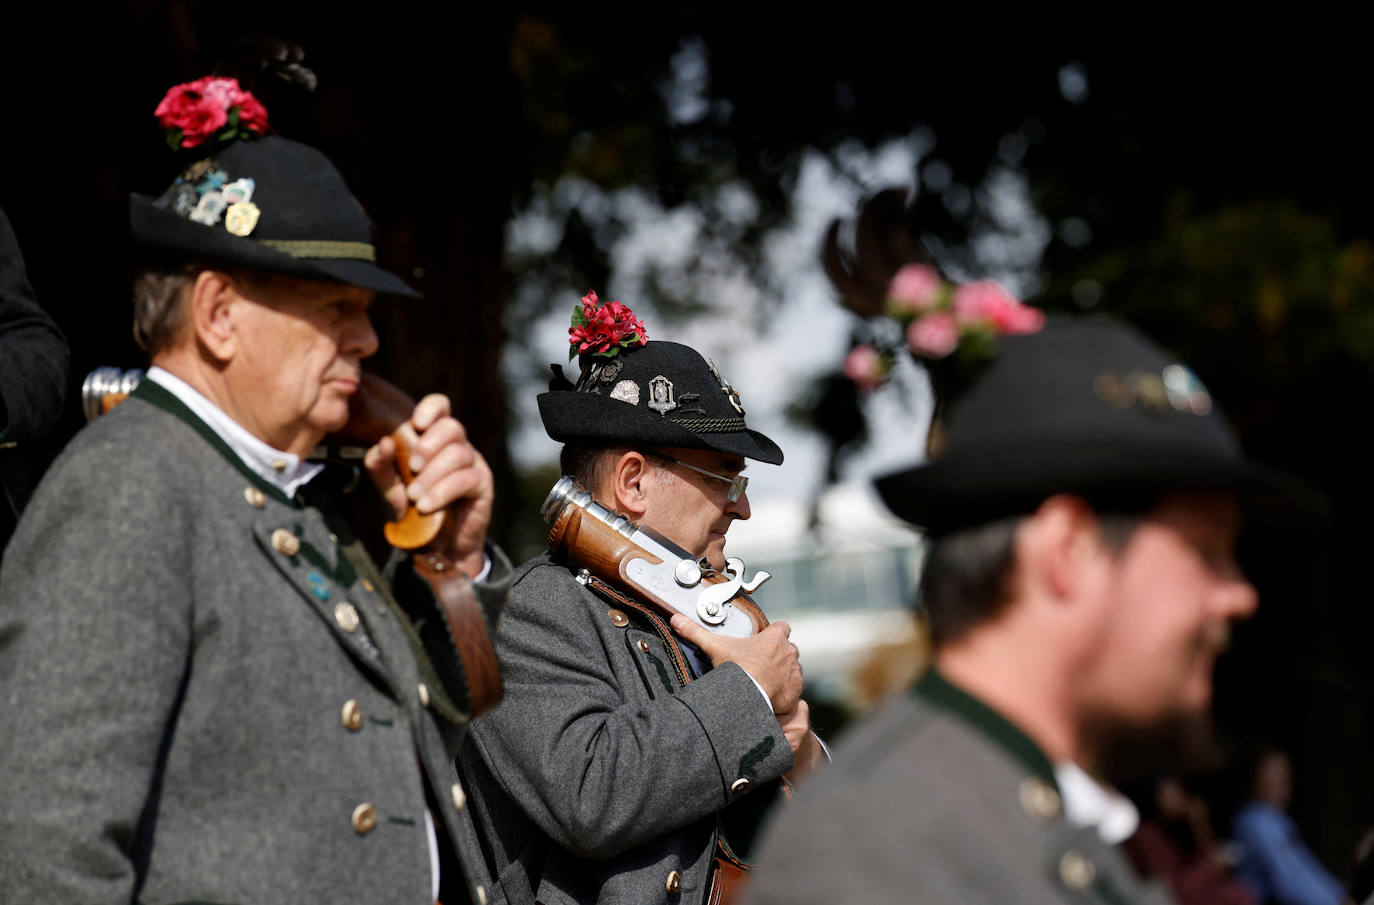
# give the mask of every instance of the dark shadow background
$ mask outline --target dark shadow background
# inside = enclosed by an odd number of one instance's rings
[[[506,399],[498,365],[504,342],[519,339],[519,319],[505,314],[511,276],[502,255],[504,223],[537,186],[574,172],[602,186],[645,185],[670,204],[694,203],[710,185],[743,178],[763,202],[759,222],[737,246],[747,262],[767,228],[783,222],[802,151],[854,139],[868,145],[926,126],[955,186],[976,189],[990,167],[1011,166],[1027,174],[1039,210],[1057,230],[1042,259],[1043,307],[1114,312],[1139,324],[1194,365],[1254,453],[1320,485],[1336,503],[1332,523],[1313,537],[1270,528],[1249,537],[1243,558],[1266,600],[1259,616],[1239,630],[1218,675],[1217,718],[1232,736],[1265,735],[1292,750],[1296,769],[1295,813],[1309,841],[1340,871],[1359,832],[1374,819],[1374,664],[1366,651],[1374,618],[1367,601],[1371,497],[1366,438],[1374,368],[1374,206],[1366,133],[1371,70],[1355,29],[1287,23],[1201,33],[1175,22],[1056,25],[1043,20],[959,22],[857,2],[808,14],[733,6],[504,9],[493,3],[444,6],[186,2],[144,3],[65,5],[0,13],[10,50],[0,62],[5,101],[0,150],[0,198],[24,249],[32,284],[73,345],[69,414],[54,435],[24,451],[34,478],[81,424],[76,388],[96,365],[143,366],[128,330],[128,279],[138,258],[127,233],[127,193],[160,191],[175,170],[151,112],[169,85],[204,75],[234,36],[260,30],[300,42],[320,82],[317,94],[268,104],[276,129],[328,152],[376,223],[383,264],[408,277],[427,299],[378,306],[382,350],[372,367],[413,393],[445,391],[498,473],[503,538],[522,530],[512,516],[534,512],[546,482],[519,483],[505,454]],[[659,87],[685,37],[709,49],[711,113],[691,123],[670,123]],[[574,217],[544,268],[551,284],[603,286],[608,269],[605,237]],[[931,189],[918,200],[916,230],[958,251],[988,212]],[[1086,77],[1087,95],[1064,91],[1065,67]],[[787,317],[786,299],[776,298],[761,316]]]

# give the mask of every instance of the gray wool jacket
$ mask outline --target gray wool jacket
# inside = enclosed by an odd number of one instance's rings
[[[481,864],[452,757],[466,728],[464,677],[436,672],[425,645],[444,644],[432,600],[403,566],[394,578],[403,606],[330,506],[292,501],[255,475],[169,392],[146,380],[131,399],[81,432],[48,471],[6,552],[0,579],[0,902],[124,903],[328,903],[358,901],[433,905],[426,805],[439,827],[447,905],[480,898]],[[493,548],[493,572],[475,589],[492,625],[508,590],[511,567]]]
[[[708,891],[713,857],[721,840],[744,860],[761,814],[781,796],[781,782],[771,782],[792,766],[792,753],[770,706],[744,671],[731,662],[691,679],[664,622],[646,611],[612,602],[577,583],[566,565],[546,555],[520,566],[496,641],[505,683],[502,706],[474,720],[463,759],[476,821],[499,884],[489,903],[528,905],[702,903]]]
[[[1065,819],[1052,766],[1037,746],[1014,725],[931,670],[916,687],[854,730],[837,746],[833,765],[800,789],[786,820],[775,820],[765,830],[758,870],[745,901],[751,905],[830,905],[841,902],[914,905],[1167,905],[1173,901],[1162,885],[1141,882],[1121,852],[1102,843],[1095,830],[1075,827]]]

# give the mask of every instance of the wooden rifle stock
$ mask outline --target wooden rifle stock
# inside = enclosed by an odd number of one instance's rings
[[[500,702],[502,692],[499,666],[490,632],[468,577],[439,552],[452,527],[447,509],[424,515],[411,503],[401,519],[387,522],[382,531],[392,546],[412,553],[413,572],[427,583],[443,610],[454,646],[465,672],[471,703],[471,717],[487,711]],[[370,446],[389,435],[396,446],[396,462],[403,481],[408,484],[414,477],[409,467],[411,448],[406,433],[400,430],[414,412],[415,402],[398,387],[375,375],[364,373],[359,388],[350,401],[350,418],[343,428],[329,437],[334,442]]]
[[[631,555],[640,557],[657,564],[663,560],[645,550],[604,522],[594,518],[584,518],[584,510],[569,504],[555,522],[548,537],[548,543],[551,549],[566,556],[568,561],[625,590],[628,583],[622,572],[622,565]]]
[[[565,485],[561,480],[546,503],[545,516],[553,522],[546,542],[553,552],[563,555],[573,567],[583,569],[621,592],[650,605],[667,619],[675,613],[697,618],[681,601],[690,593],[681,583],[656,589],[636,580],[627,567],[637,559],[654,566],[666,563],[670,568],[695,561],[665,539],[660,547],[665,555],[657,555],[635,541],[630,535],[642,533],[650,538],[663,540],[592,502],[590,506],[580,505],[569,493],[561,510],[550,512],[551,504]],[[728,600],[731,605],[749,617],[753,634],[762,631],[770,621],[748,594],[742,591]],[[708,570],[699,574],[699,582],[691,585],[691,592],[698,593],[712,587],[739,580],[740,576],[732,577]],[[567,485],[580,491],[568,478]]]
[[[358,390],[350,400],[349,419],[342,429],[330,435],[329,439],[340,443],[368,447],[389,435],[396,446],[396,463],[403,481],[408,485],[414,478],[409,467],[411,451],[407,435],[399,428],[408,421],[415,408],[415,402],[396,386],[375,375],[364,373]],[[387,522],[383,529],[387,541],[399,549],[410,551],[424,550],[434,544],[444,526],[444,511],[423,515],[411,503],[402,519]]]

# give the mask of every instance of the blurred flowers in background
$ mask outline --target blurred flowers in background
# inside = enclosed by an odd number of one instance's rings
[[[846,358],[842,371],[861,391],[872,392],[884,383],[893,370],[896,356],[906,351],[928,367],[954,355],[962,368],[973,366],[995,354],[995,341],[1000,335],[1034,333],[1044,325],[1045,313],[1018,300],[992,279],[963,284],[948,284],[933,266],[917,262],[903,265],[889,281],[881,314],[875,317],[892,320],[897,329],[875,326],[870,332],[872,342],[855,344]]]

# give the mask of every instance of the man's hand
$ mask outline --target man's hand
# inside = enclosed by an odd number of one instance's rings
[[[751,678],[761,686],[768,697],[775,714],[790,714],[798,707],[803,685],[803,677],[796,646],[789,641],[790,627],[784,622],[773,622],[763,631],[746,638],[734,638],[717,635],[678,613],[671,618],[671,626],[680,637],[701,649],[716,667],[725,662],[734,662],[746,671]]]
[[[396,462],[397,445],[389,435],[369,449],[363,461],[379,490],[400,519],[412,502],[423,515],[449,507],[449,530],[439,539],[442,553],[470,576],[479,574],[483,566],[483,548],[493,506],[494,492],[492,473],[482,457],[468,440],[464,427],[450,415],[450,401],[442,394],[430,394],[419,401],[409,421],[399,428],[410,449],[408,467],[413,476],[409,484],[404,483]]]
[[[805,700],[798,700],[796,707],[789,713],[777,714],[777,718],[785,736],[794,754],[794,765],[785,776],[791,781],[795,781],[825,761],[825,753],[818,739],[812,731],[809,719],[809,706]]]

